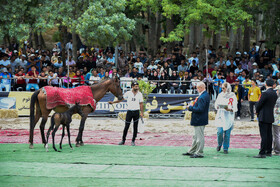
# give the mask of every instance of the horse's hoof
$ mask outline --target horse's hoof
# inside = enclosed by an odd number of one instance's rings
[[[34,147],[33,144],[30,144],[29,147],[31,149],[35,148]]]
[[[76,143],[76,147],[80,147],[82,145],[80,143]]]
[[[84,146],[84,143],[82,142],[79,144],[82,146]]]

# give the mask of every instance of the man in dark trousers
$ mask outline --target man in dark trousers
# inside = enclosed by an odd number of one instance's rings
[[[276,103],[277,98],[277,94],[276,93],[273,89],[274,82],[272,79],[268,79],[265,84],[266,88],[266,90],[261,96],[256,108],[256,112],[258,117],[259,123],[259,127],[261,139],[261,148],[258,155],[253,157],[256,158],[266,158],[266,155],[267,156],[271,157],[272,149],[272,124],[274,121],[274,107]]]
[[[210,97],[206,90],[205,89],[205,85],[202,81],[197,84],[197,90],[199,93],[199,95],[191,105],[187,106],[188,110],[192,111],[191,120],[191,126],[194,126],[195,133],[193,137],[192,147],[191,148],[187,153],[183,153],[184,156],[190,156],[190,158],[203,158],[204,140],[204,131],[205,127],[208,123],[208,115],[209,109]]]
[[[124,100],[127,100],[127,110],[128,110],[126,115],[125,126],[123,133],[122,141],[118,144],[120,145],[124,145],[126,140],[127,133],[131,122],[133,118],[133,122],[134,124],[133,127],[133,136],[131,144],[133,146],[135,146],[135,140],[137,136],[138,126],[139,116],[143,117],[144,113],[143,96],[141,92],[139,90],[139,85],[137,82],[133,82],[132,85],[132,90],[125,93],[123,97],[125,98],[122,100],[114,101],[109,101],[109,104],[112,104],[121,102]]]

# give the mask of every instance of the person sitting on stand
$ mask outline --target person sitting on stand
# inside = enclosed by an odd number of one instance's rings
[[[14,86],[14,90],[16,91],[21,88],[20,92],[21,91],[25,91],[26,90],[26,86],[25,75],[23,72],[23,69],[21,69],[15,74],[14,78],[16,78],[16,82]]]
[[[36,70],[36,66],[34,65],[31,66],[31,71],[30,71],[26,74],[26,78],[29,78],[28,85],[27,83],[26,90],[29,91],[30,91],[32,87],[35,90],[39,90],[38,79],[39,72]]]

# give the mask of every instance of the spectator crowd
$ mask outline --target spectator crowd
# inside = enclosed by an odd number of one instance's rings
[[[128,53],[118,46],[118,55],[114,54],[115,49],[111,47],[104,48],[98,47],[90,47],[82,46],[77,52],[77,59],[73,58],[74,54],[72,40],[70,40],[63,51],[60,43],[55,44],[53,50],[45,50],[38,46],[36,48],[26,45],[20,49],[16,43],[6,48],[4,45],[0,46],[1,91],[7,91],[36,90],[47,85],[65,87],[75,87],[81,85],[91,85],[110,78],[113,76],[124,77],[135,79],[144,79],[155,85],[154,93],[193,93],[199,81],[204,81],[207,85],[208,91],[212,96],[213,100],[222,90],[222,84],[225,82],[231,83],[233,92],[237,95],[239,109],[241,107],[241,102],[247,98],[250,102],[250,107],[253,108],[264,88],[264,82],[269,78],[273,78],[278,85],[280,82],[279,63],[273,55],[272,51],[267,48],[261,49],[255,42],[250,51],[240,51],[237,49],[234,55],[226,54],[225,49],[221,46],[216,50],[212,46],[208,46],[207,65],[206,69],[206,62],[200,63],[200,49],[198,48],[188,56],[183,52],[183,47],[177,44],[170,54],[167,54],[165,49],[158,51],[155,56],[149,55],[142,51]],[[62,56],[66,56],[66,60],[62,61]],[[236,115],[240,117],[240,109]],[[68,75],[68,64],[69,66],[69,78]]]

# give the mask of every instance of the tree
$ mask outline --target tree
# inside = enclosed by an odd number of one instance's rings
[[[2,8],[0,12],[1,21],[0,22],[0,38],[5,38],[6,43],[10,44],[10,38],[13,38],[18,41],[22,42],[29,38],[30,34],[44,31],[50,25],[42,19],[44,15],[41,14],[43,0],[33,0],[23,1],[15,0],[11,1],[5,0],[1,1]]]
[[[120,42],[126,40],[130,39],[131,35],[130,32],[134,31],[135,25],[134,27],[135,21],[127,18],[124,13],[123,14],[126,4],[126,0],[111,0],[113,1],[100,0],[47,0],[45,5],[47,12],[47,18],[50,22],[59,26],[64,26],[72,33],[73,45],[73,53],[74,59],[76,59],[77,43],[76,39],[78,34],[83,37],[86,44],[91,44],[98,43],[102,46],[110,45],[111,44],[115,45]]]

